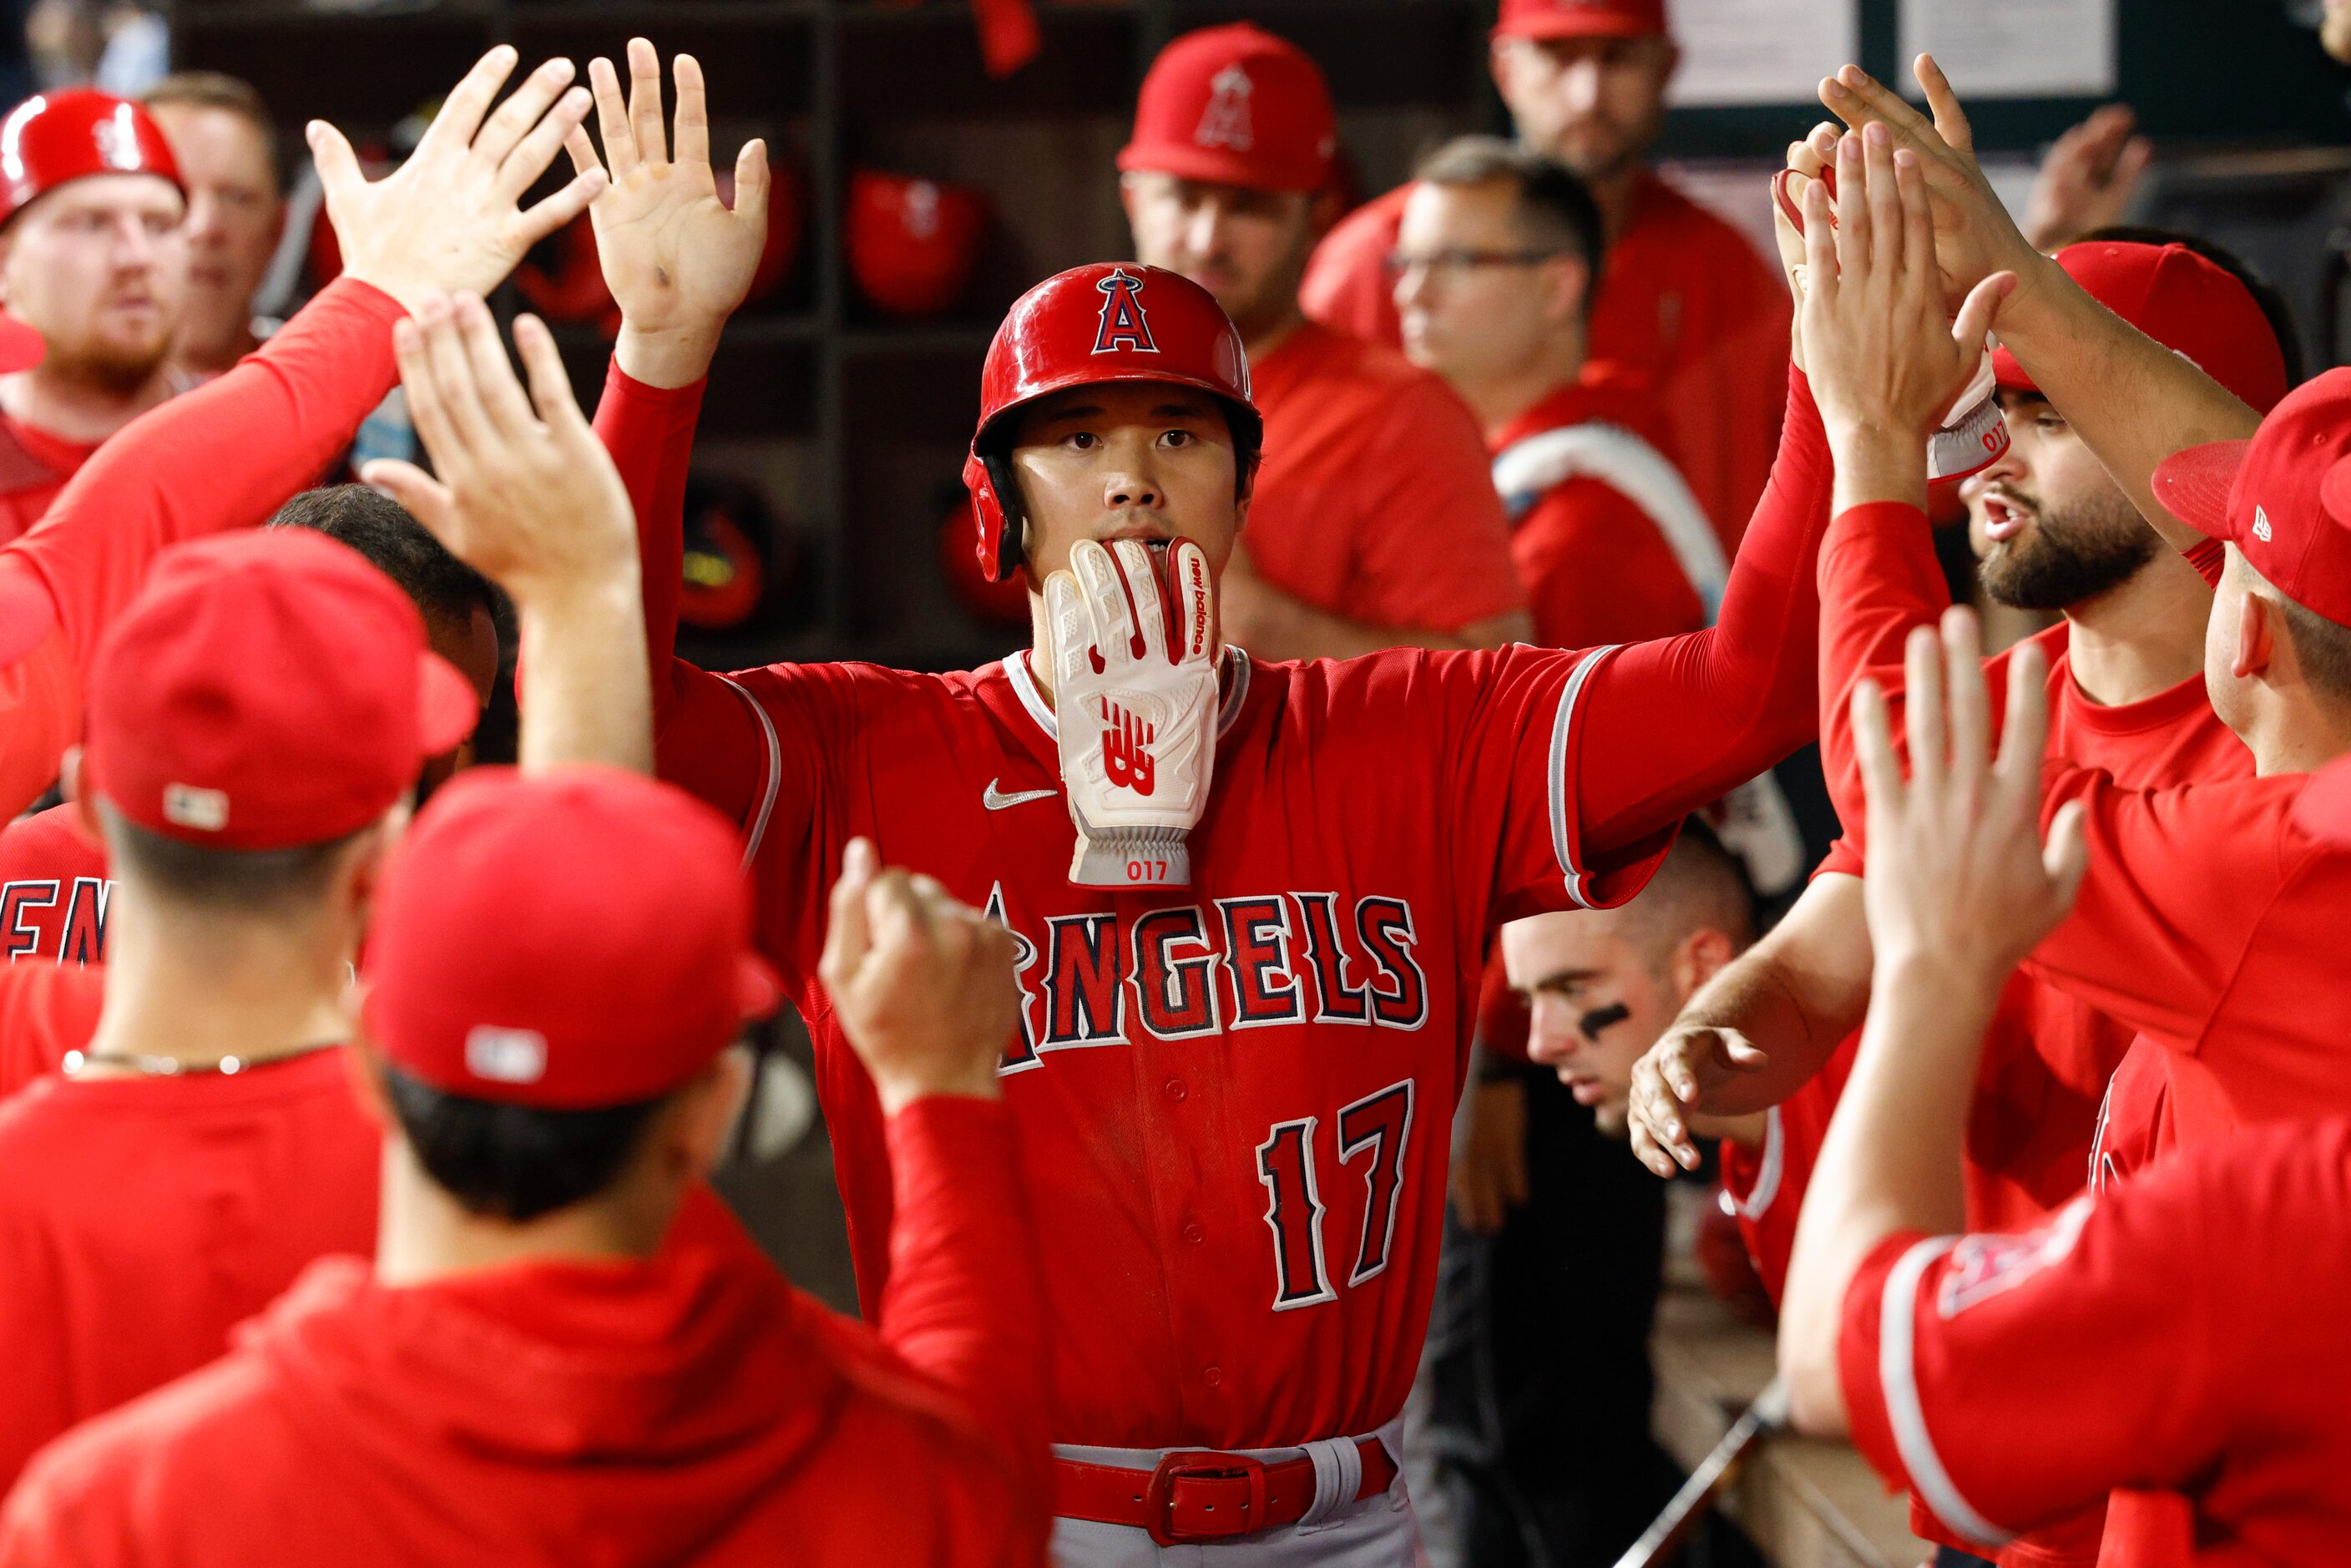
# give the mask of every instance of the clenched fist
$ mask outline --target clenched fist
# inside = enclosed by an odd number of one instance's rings
[[[1008,930],[950,896],[935,880],[893,868],[883,871],[871,841],[852,841],[831,895],[830,926],[819,972],[852,1047],[875,1083],[885,1116],[928,1094],[997,1097],[996,1066],[1018,1023],[1015,942]]]

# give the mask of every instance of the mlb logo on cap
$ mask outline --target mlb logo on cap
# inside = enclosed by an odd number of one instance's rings
[[[467,1032],[464,1052],[467,1069],[475,1076],[493,1082],[518,1084],[534,1082],[544,1077],[547,1064],[547,1040],[538,1031],[478,1025]]]

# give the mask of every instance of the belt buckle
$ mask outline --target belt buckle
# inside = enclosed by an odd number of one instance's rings
[[[1266,1494],[1265,1465],[1253,1458],[1211,1451],[1174,1451],[1162,1458],[1150,1475],[1144,1496],[1148,1534],[1160,1546],[1224,1540],[1262,1530]],[[1244,1480],[1248,1487],[1248,1499],[1230,1529],[1195,1530],[1178,1526],[1174,1520],[1174,1487],[1179,1480]]]

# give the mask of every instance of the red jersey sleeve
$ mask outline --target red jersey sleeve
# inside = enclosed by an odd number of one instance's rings
[[[1836,516],[1823,538],[1819,563],[1822,624],[1820,638],[1820,737],[1823,773],[1845,834],[1858,851],[1865,825],[1865,800],[1850,719],[1853,691],[1864,678],[1876,680],[1886,696],[1897,749],[1905,744],[1901,726],[1905,642],[1914,627],[1934,624],[1951,602],[1924,512],[1905,503],[1868,503]]]
[[[1538,641],[1557,647],[1584,647],[1693,632],[1705,625],[1705,608],[1662,531],[1640,507],[1609,484],[1581,476],[1553,487],[1520,517],[1511,536],[1512,553],[1531,601]]]
[[[1394,301],[1394,282],[1386,269],[1387,259],[1396,244],[1403,209],[1413,187],[1409,182],[1351,212],[1321,241],[1311,256],[1299,293],[1304,314],[1318,322],[1363,340],[1401,350],[1400,323]]]
[[[1360,540],[1363,576],[1380,585],[1378,620],[1384,624],[1425,627],[1449,632],[1523,607],[1528,600],[1513,560],[1510,529],[1493,487],[1484,444],[1473,416],[1442,381],[1430,373],[1412,375],[1390,402],[1374,450],[1381,455],[1383,480],[1367,498]]]
[[[1853,1276],[1844,1304],[1838,1363],[1855,1445],[1886,1478],[1911,1490],[1945,1522],[1986,1546],[2094,1505],[2114,1488],[2175,1488],[2210,1471],[2225,1449],[2264,1427],[2292,1448],[2295,1417],[2281,1418],[2280,1406],[2306,1412],[2310,1398],[2291,1389],[2296,1375],[2322,1379],[2319,1345],[2339,1343],[2339,1303],[2325,1301],[2307,1247],[2338,1243],[2345,1188],[2344,1127],[2275,1127],[2202,1148],[2104,1195],[2085,1194],[2038,1230],[2020,1235],[1886,1239]]]
[[[1698,632],[1628,646],[1594,674],[1584,724],[1593,737],[1571,759],[1582,837],[1595,855],[1640,840],[1758,774],[1813,737],[1817,727],[1815,664],[1820,618],[1815,561],[1828,517],[1833,468],[1823,427],[1805,378],[1791,364],[1780,445],[1770,482],[1740,543],[1715,625]]]
[[[1011,1114],[1004,1103],[962,1096],[928,1096],[905,1106],[885,1124],[894,1197],[890,1273],[878,1320],[881,1335],[907,1363],[955,1393],[1041,1501],[1051,1497],[1048,1462],[1050,1354],[1044,1325],[1042,1264],[1016,1168]]]
[[[61,632],[53,629],[24,657],[0,671],[0,820],[13,819],[41,797],[58,776],[60,758],[81,735],[81,688],[70,645]]]
[[[2082,804],[2089,864],[2073,912],[2025,960],[2026,972],[2052,981],[2110,1018],[2176,1049],[2193,1050],[2222,999],[2253,934],[2311,848],[2290,826],[2291,810],[2307,775],[2215,782],[2143,791],[2122,789],[2105,772],[2052,759],[2044,768],[2043,829],[2067,801]]]

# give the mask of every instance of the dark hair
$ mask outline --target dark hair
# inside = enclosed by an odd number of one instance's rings
[[[1424,158],[1413,173],[1416,180],[1449,186],[1468,186],[1501,182],[1513,186],[1519,224],[1538,242],[1560,246],[1584,261],[1590,278],[1586,295],[1586,311],[1603,270],[1605,253],[1603,225],[1597,205],[1583,181],[1566,165],[1503,139],[1486,135],[1466,135],[1447,141]]]
[[[2154,246],[2179,245],[2234,277],[2249,291],[2273,331],[2283,361],[2286,386],[2289,391],[2304,380],[2304,363],[2301,341],[2290,307],[2283,293],[2248,263],[2225,247],[2204,236],[2152,225],[2112,225],[2093,230],[2068,243],[2107,242]]]
[[[444,1092],[387,1064],[383,1071],[387,1093],[402,1131],[426,1174],[470,1213],[518,1224],[588,1199],[609,1186],[638,1149],[662,1098],[606,1108],[555,1112]]]
[[[350,483],[303,490],[286,502],[266,526],[317,531],[351,547],[391,578],[427,617],[468,623],[476,608],[488,612],[495,624],[504,627],[509,613],[505,597],[488,580],[456,558],[392,498],[364,485]]]
[[[208,909],[248,915],[288,912],[323,898],[340,859],[357,833],[314,844],[264,851],[225,849],[186,842],[134,824],[101,796],[98,805],[109,850],[115,862],[144,885],[180,902]]]
[[[223,110],[243,120],[260,135],[273,183],[280,193],[286,189],[286,175],[276,123],[259,91],[243,79],[219,72],[197,70],[174,73],[164,78],[141,95],[141,102],[151,110],[169,104]]]

